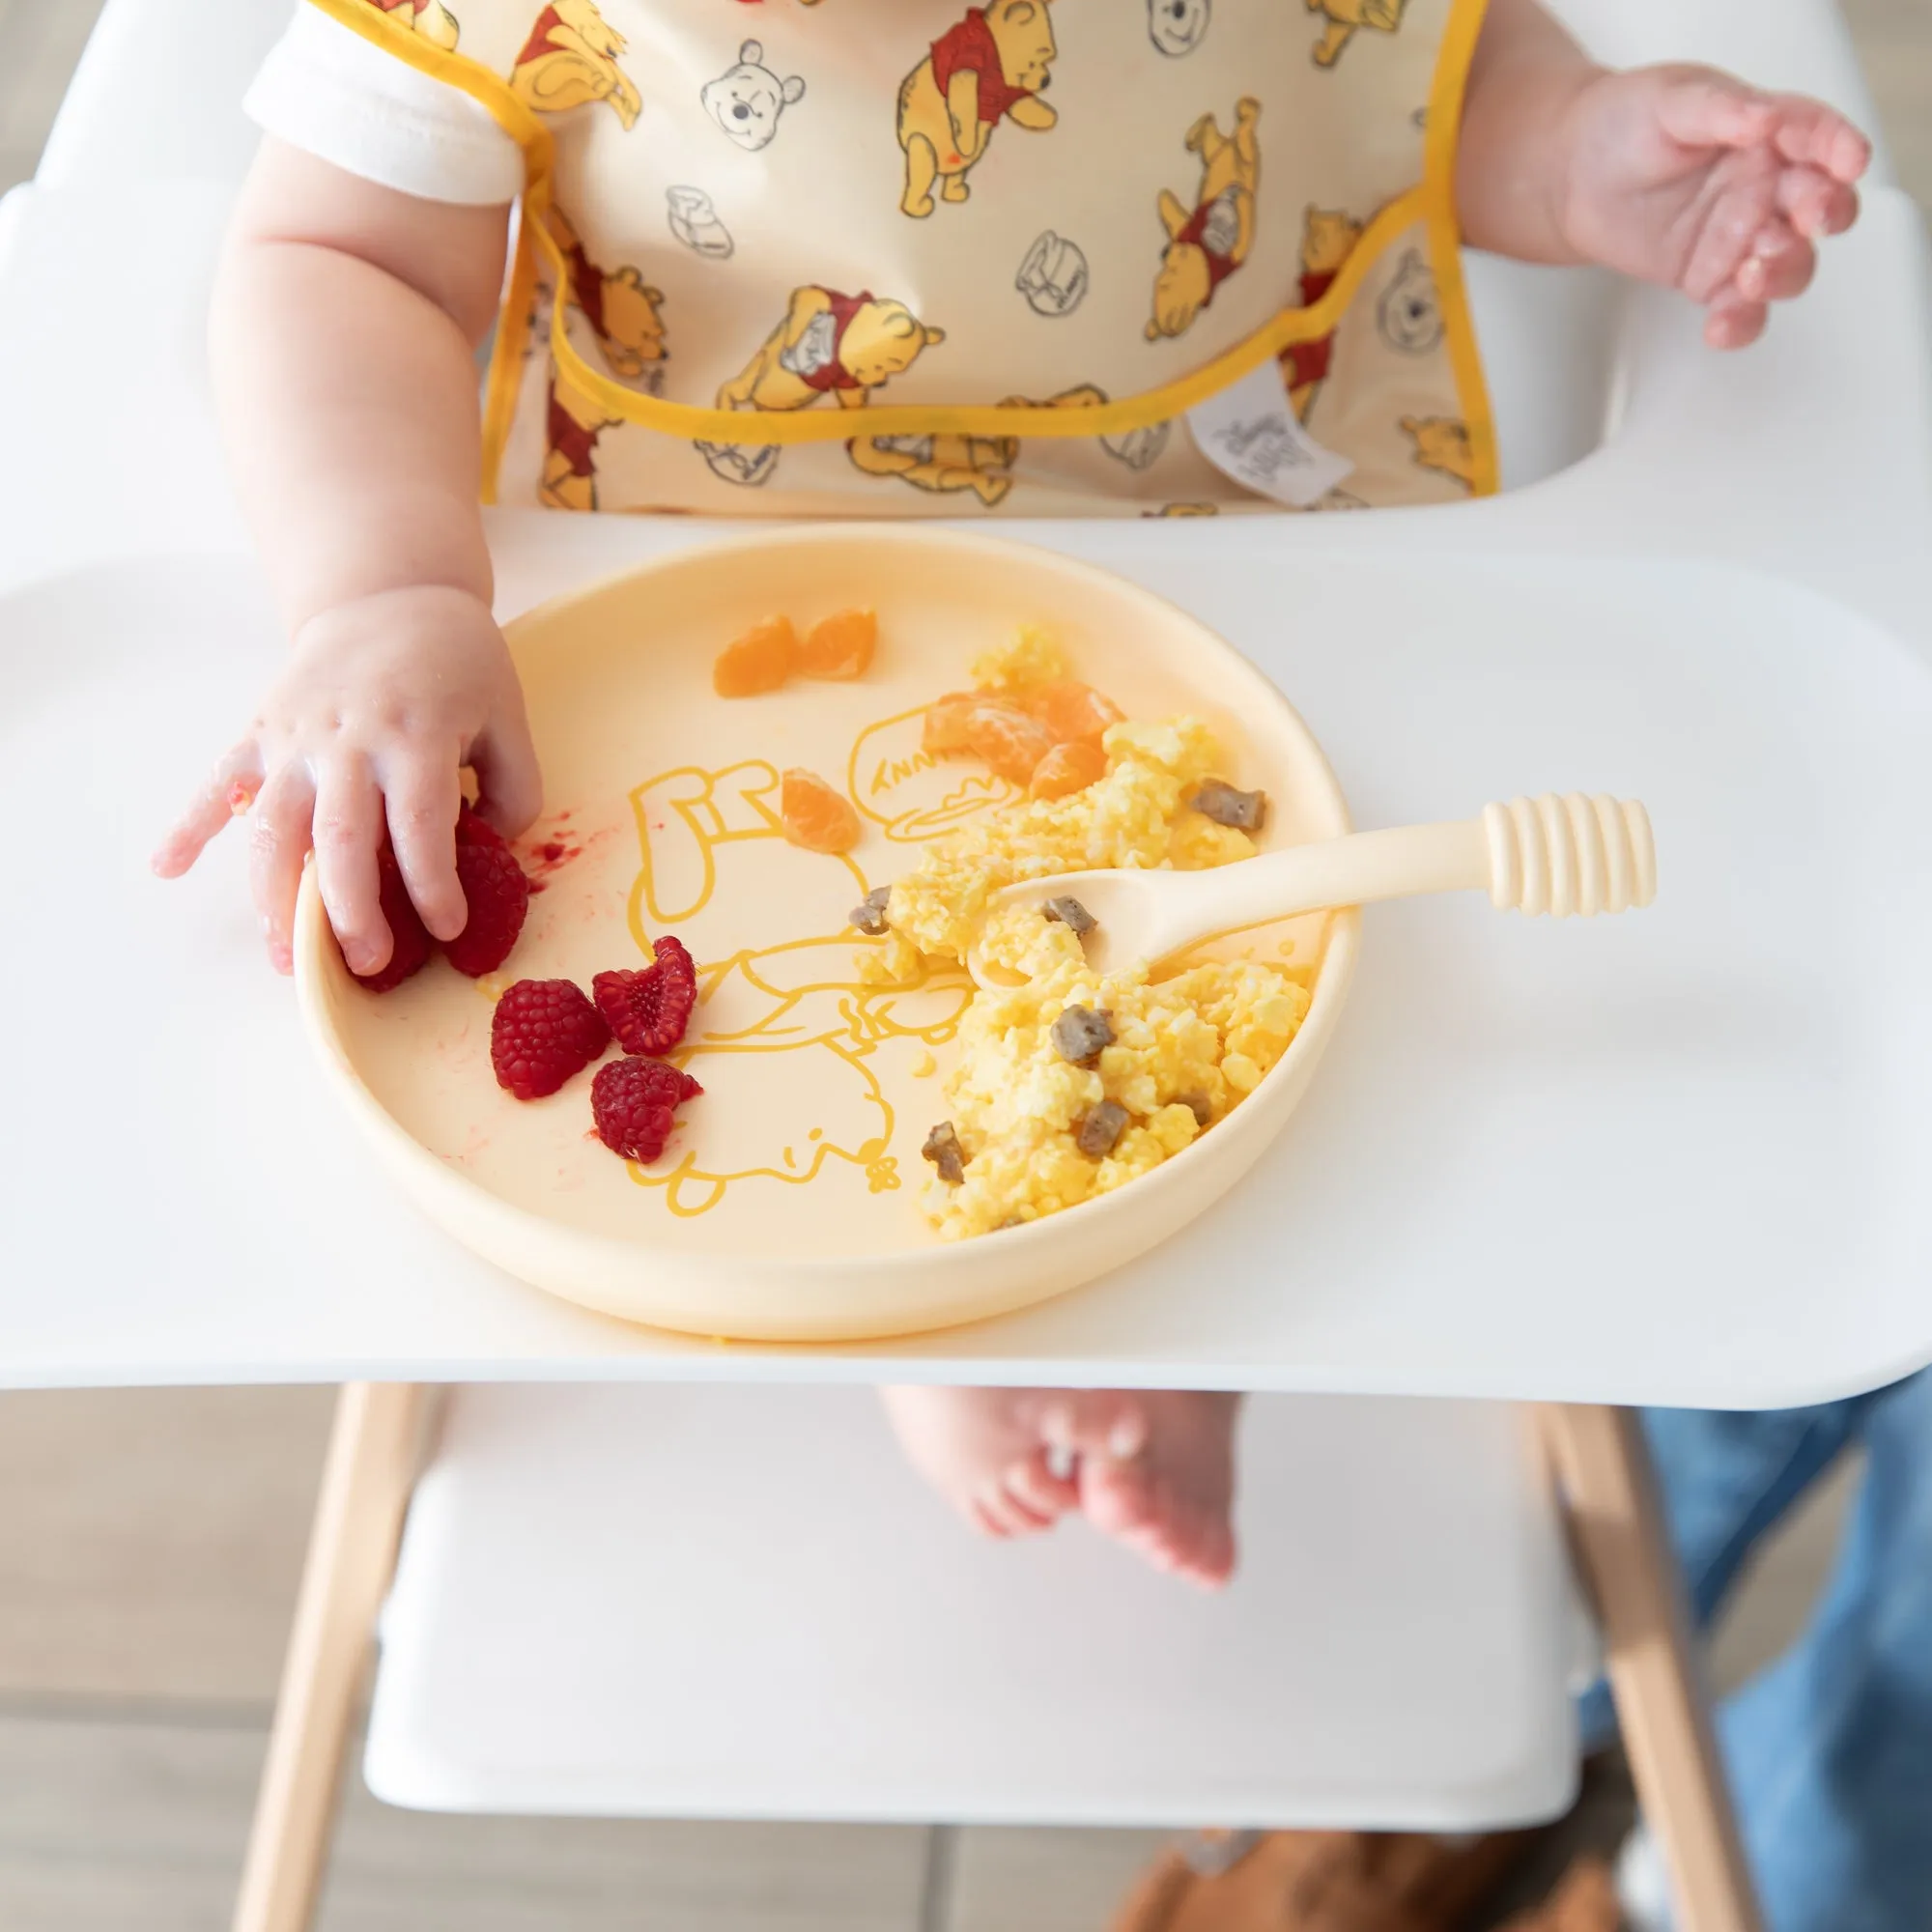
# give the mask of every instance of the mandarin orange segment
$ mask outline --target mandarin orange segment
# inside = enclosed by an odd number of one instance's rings
[[[1058,745],[1043,757],[1034,771],[1028,790],[1035,800],[1059,800],[1088,788],[1107,772],[1107,755],[1098,744],[1090,739],[1077,739]]]
[[[726,646],[713,663],[713,689],[720,697],[734,698],[772,692],[784,684],[793,669],[798,652],[798,641],[790,618],[778,615],[754,625]]]
[[[870,609],[848,609],[826,616],[809,630],[799,644],[797,668],[803,674],[815,678],[844,680],[860,677],[871,665],[877,639],[877,614]]]
[[[1044,725],[1015,705],[987,698],[973,705],[966,718],[966,748],[985,762],[996,774],[1022,787],[1030,783],[1036,769],[1055,746]]]
[[[930,754],[941,755],[967,750],[969,725],[972,712],[981,700],[973,694],[954,693],[944,696],[926,709],[923,730],[923,750]]]
[[[1026,709],[1041,722],[1056,744],[1066,744],[1084,740],[1098,741],[1109,727],[1122,721],[1124,713],[1107,696],[1081,682],[1068,680],[1042,685],[1027,696]]]
[[[851,851],[860,841],[861,826],[857,813],[845,796],[812,772],[793,767],[782,774],[781,807],[784,835],[790,842],[811,851],[836,855]]]

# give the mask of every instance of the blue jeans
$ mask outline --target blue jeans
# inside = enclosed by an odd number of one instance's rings
[[[1718,1727],[1739,1816],[1771,1932],[1921,1932],[1932,1923],[1932,1369],[1872,1394],[1813,1408],[1756,1413],[1659,1410],[1644,1417],[1674,1541],[1700,1627],[1712,1619],[1754,1546],[1847,1448],[1863,1447],[1868,1468],[1826,1596],[1795,1647],[1722,1705]],[[1605,1739],[1614,1727],[1607,1692],[1601,1685],[1583,1700],[1584,1736]]]

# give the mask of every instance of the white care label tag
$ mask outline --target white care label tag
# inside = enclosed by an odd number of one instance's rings
[[[1187,413],[1186,419],[1198,447],[1218,469],[1247,489],[1298,508],[1309,509],[1353,471],[1352,463],[1317,443],[1302,428],[1290,402],[1279,362],[1271,356],[1250,374]]]

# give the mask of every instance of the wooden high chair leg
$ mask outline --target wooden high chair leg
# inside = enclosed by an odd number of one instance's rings
[[[234,1932],[307,1932],[327,1855],[346,1740],[355,1719],[375,1622],[391,1578],[403,1520],[418,1468],[427,1390],[419,1386],[349,1383],[339,1395],[233,1924]]]
[[[1678,1568],[1666,1532],[1654,1470],[1636,1411],[1625,1408],[1570,1405],[1544,1408],[1541,1416],[1582,1565],[1604,1634],[1609,1681],[1643,1815],[1665,1858],[1682,1932],[1762,1932],[1762,1922],[1712,1727]]]

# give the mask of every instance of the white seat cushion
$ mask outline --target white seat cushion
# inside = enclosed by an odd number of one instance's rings
[[[412,1507],[388,1611],[365,1769],[378,1796],[417,1808],[537,1813],[1156,1825],[1350,1824],[1464,1830],[1558,1814],[1573,1795],[1577,1747],[1567,1684],[1577,1630],[1558,1528],[1518,1411],[1480,1405],[1325,1398],[1255,1398],[1243,1420],[1242,1572],[1229,1592],[1209,1597],[1157,1576],[1075,1522],[1028,1544],[989,1545],[973,1536],[903,1465],[870,1391],[839,1388],[503,1386],[459,1390]]]

